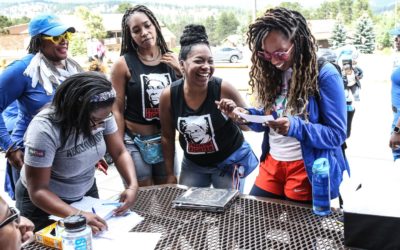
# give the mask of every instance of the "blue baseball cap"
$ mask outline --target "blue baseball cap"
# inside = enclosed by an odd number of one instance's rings
[[[75,32],[75,28],[73,27],[62,24],[56,16],[51,14],[43,14],[35,17],[31,19],[30,23],[28,28],[30,36],[32,36],[32,37],[37,35],[42,34],[50,36],[58,36],[66,32],[66,31]]]

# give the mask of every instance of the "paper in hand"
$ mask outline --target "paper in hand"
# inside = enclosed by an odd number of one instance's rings
[[[247,121],[247,122],[260,123],[268,123],[268,121],[272,121],[275,120],[274,116],[272,115],[251,115],[243,113],[240,112],[235,110],[234,113],[239,116],[243,119]]]

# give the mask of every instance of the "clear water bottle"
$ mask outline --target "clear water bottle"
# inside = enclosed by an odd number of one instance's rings
[[[86,218],[81,215],[73,215],[64,219],[64,230],[61,235],[62,239],[62,244],[63,250],[92,250],[92,232],[90,227],[86,225]]]
[[[331,213],[330,198],[330,185],[329,168],[330,168],[328,160],[325,158],[319,158],[314,161],[312,170],[313,174],[312,181],[312,186],[313,208],[313,212],[318,215],[323,216],[329,215]]]

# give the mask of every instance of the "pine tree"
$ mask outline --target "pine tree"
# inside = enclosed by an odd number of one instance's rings
[[[346,41],[346,31],[342,22],[341,21],[337,21],[339,22],[336,22],[334,27],[332,36],[330,40],[330,45],[331,43],[332,48],[336,49],[336,48],[344,46]]]
[[[375,36],[372,21],[369,17],[369,16],[364,14],[358,19],[356,27],[356,31],[354,37],[353,42],[356,47],[356,48],[360,50],[360,52],[369,54],[373,53],[373,52],[375,48]]]

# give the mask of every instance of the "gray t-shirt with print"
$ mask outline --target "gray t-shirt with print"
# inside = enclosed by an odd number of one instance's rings
[[[117,125],[114,117],[106,120],[102,127],[104,129],[98,129],[94,135],[95,143],[93,143],[88,139],[80,135],[75,147],[75,140],[74,136],[70,136],[67,140],[64,146],[61,147],[60,128],[52,123],[47,116],[51,109],[47,108],[37,114],[31,122],[24,137],[25,153],[24,162],[30,166],[40,168],[51,168],[51,174],[49,186],[50,190],[62,199],[74,201],[82,198],[87,191],[91,188],[94,182],[95,169],[95,165],[104,155],[106,151],[106,145],[103,136],[117,132]],[[25,171],[24,167],[21,173],[22,183],[26,186],[26,180]]]

